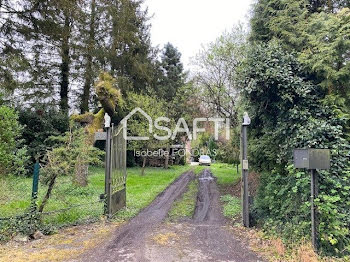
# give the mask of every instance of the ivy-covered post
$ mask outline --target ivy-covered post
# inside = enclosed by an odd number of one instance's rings
[[[248,176],[249,173],[248,168],[248,155],[247,128],[249,124],[250,126],[250,119],[247,112],[245,112],[243,118],[241,138],[241,146],[242,154],[241,152],[242,160],[242,210],[243,224],[245,227],[249,227],[249,197]]]

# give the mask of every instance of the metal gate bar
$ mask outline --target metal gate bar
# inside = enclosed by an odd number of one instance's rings
[[[119,125],[115,128],[113,125],[111,128],[107,128],[106,155],[105,193],[106,195],[106,215],[110,217],[114,215],[117,211],[126,206],[126,141],[123,136],[123,125]]]

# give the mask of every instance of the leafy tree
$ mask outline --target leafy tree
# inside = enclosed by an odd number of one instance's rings
[[[53,97],[55,88],[59,89],[59,102],[61,110],[68,113],[68,99],[72,48],[71,42],[73,31],[73,25],[76,20],[80,9],[77,1],[65,1],[67,0],[51,1],[22,0],[20,3],[7,0],[2,9],[3,17],[3,22],[0,30],[4,38],[8,40],[1,44],[2,55],[10,54],[22,66],[15,71],[16,73],[22,69],[22,77],[8,74],[15,82],[19,82],[21,87],[20,92],[25,98],[35,100],[39,102],[38,96],[41,98],[47,98],[51,101],[56,99]]]
[[[69,109],[79,108],[82,113],[87,112],[97,104],[96,95],[93,89],[93,84],[97,77],[99,71],[109,71],[117,81],[119,87],[125,96],[131,89],[137,92],[145,92],[153,86],[156,78],[155,61],[156,53],[150,45],[148,18],[141,1],[135,0],[112,1],[98,0],[69,1],[65,0],[52,1],[22,0],[15,1],[1,0],[0,35],[5,40],[0,42],[0,87],[5,99],[19,105],[26,103],[30,105],[59,105],[62,111],[67,113]]]
[[[213,136],[210,136],[208,143],[208,149],[209,155],[211,158],[211,159],[215,160],[216,158],[216,151],[218,148],[218,146]]]
[[[237,174],[239,173],[240,155],[240,132],[238,127],[231,129],[231,136],[230,140],[223,139],[219,139],[216,159],[225,163],[232,164],[236,166]]]
[[[127,130],[130,137],[131,135],[138,136],[149,137],[149,140],[133,141],[128,141],[128,148],[134,150],[145,151],[149,150],[152,151],[156,151],[163,148],[168,141],[156,139],[153,135],[155,134],[149,133],[149,123],[147,119],[141,114],[137,113],[130,118],[127,122]],[[152,96],[143,95],[132,93],[134,94],[129,94],[128,100],[129,98],[128,106],[130,107],[129,111],[131,112],[134,108],[138,107],[145,111],[152,119],[154,121],[159,117],[164,117],[164,112],[166,107],[164,101]],[[143,160],[142,165],[141,175],[144,175],[144,171],[147,161],[148,156],[143,156],[142,159]],[[172,122],[168,123],[161,121],[160,125],[165,126],[171,129]],[[166,131],[162,132],[157,129],[157,136],[163,136],[168,135]]]
[[[112,76],[116,78],[124,96],[127,96],[128,91],[133,91],[137,93],[144,92],[149,88],[154,81],[155,69],[153,61],[155,57],[155,53],[151,46],[149,30],[147,10],[143,10],[142,5],[142,1],[138,0],[126,0],[116,1],[107,1],[107,23],[109,27],[107,31],[111,40],[105,47],[107,61],[109,62]]]
[[[221,117],[229,117],[233,126],[237,123],[237,109],[236,104],[238,100],[239,92],[239,87],[237,84],[237,70],[245,55],[246,41],[246,35],[241,27],[236,27],[230,33],[226,33],[220,37],[213,43],[209,44],[207,48],[203,50],[197,55],[196,60],[197,67],[194,81],[197,88],[196,91],[200,93],[200,97],[202,98],[203,106],[216,113]]]
[[[156,89],[158,94],[166,103],[165,111],[164,112],[164,116],[171,118],[174,120],[178,118],[182,117],[185,110],[183,105],[179,104],[179,100],[184,97],[182,97],[180,91],[183,87],[185,83],[185,75],[183,65],[181,61],[181,54],[171,43],[167,43],[164,48],[163,52],[161,56],[160,69],[160,77],[159,82]],[[164,168],[168,168],[169,157],[166,156],[164,164]],[[170,152],[170,141],[168,141],[167,147],[167,151]]]
[[[258,41],[267,42],[271,40],[276,39],[285,45],[286,48],[293,49],[300,49],[303,45],[303,38],[301,38],[300,22],[306,20],[308,16],[308,2],[304,0],[286,1],[288,0],[260,0],[255,5],[253,9],[253,15],[251,21],[251,27],[252,29],[250,37],[250,41]]]
[[[86,24],[86,34],[87,36],[85,40],[85,46],[86,62],[84,76],[84,83],[83,90],[81,94],[81,100],[80,105],[81,115],[89,111],[90,100],[91,100],[93,82],[95,77],[95,70],[96,68],[95,63],[96,51],[97,38],[96,40],[97,24],[97,19],[98,13],[96,0],[91,0],[87,14],[85,14],[86,18],[84,20]]]

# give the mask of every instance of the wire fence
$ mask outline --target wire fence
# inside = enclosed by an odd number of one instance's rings
[[[3,201],[4,205],[0,206],[0,241],[9,239],[14,235],[18,233],[29,234],[36,230],[41,230],[46,231],[47,227],[53,229],[71,225],[75,225],[99,220],[105,214],[105,199],[100,197],[104,191],[104,172],[92,172],[89,177],[90,183],[85,188],[74,184],[70,176],[60,177],[51,193],[43,212],[39,212],[39,206],[44,197],[47,192],[48,187],[43,185],[35,186],[34,179],[19,179],[10,182],[1,188],[5,189]],[[36,187],[36,192],[33,191]]]
[[[66,212],[74,210],[81,208],[89,207],[88,210],[91,215],[103,215],[104,213],[104,208],[105,204],[103,200],[99,200],[99,201],[75,205],[64,208],[58,209],[59,210],[54,210],[38,213],[41,217],[49,216],[66,213]],[[28,212],[23,213],[18,215],[5,217],[0,217],[0,221],[5,221],[24,218],[31,214],[32,213],[31,208],[28,208]],[[95,212],[91,212],[91,211],[95,211]]]

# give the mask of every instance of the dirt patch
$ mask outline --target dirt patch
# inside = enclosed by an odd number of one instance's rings
[[[157,228],[147,240],[146,243],[145,261],[159,262],[170,261],[180,261],[184,262],[197,261],[225,261],[254,262],[263,261],[263,259],[249,249],[248,241],[243,241],[235,236],[231,230],[222,214],[219,199],[220,195],[216,184],[216,180],[209,170],[204,170],[199,177],[199,189],[194,217],[193,221],[185,223],[170,223],[164,224]],[[153,240],[161,238],[159,236],[174,236],[165,239],[168,240],[161,243]]]
[[[7,262],[7,261],[16,262],[59,261],[63,261],[78,257],[83,253],[100,244],[104,240],[110,238],[112,233],[121,224],[116,222],[101,222],[93,224],[81,225],[60,230],[57,234],[50,236],[45,236],[41,239],[31,241],[24,243],[20,243],[12,241],[0,246],[0,261]]]
[[[168,233],[161,233],[157,234],[152,238],[157,244],[162,245],[167,245],[170,241],[178,237],[177,236],[175,233],[171,232],[166,232]]]
[[[242,226],[233,226],[229,228],[233,233],[248,243],[253,250],[261,254],[269,260],[267,261],[276,262],[315,262],[319,261],[326,262],[339,262],[344,260],[340,260],[329,258],[320,258],[313,250],[311,243],[306,243],[300,244],[295,245],[295,247],[287,249],[283,242],[280,238],[272,237],[268,237],[261,231],[255,228],[246,228]]]

